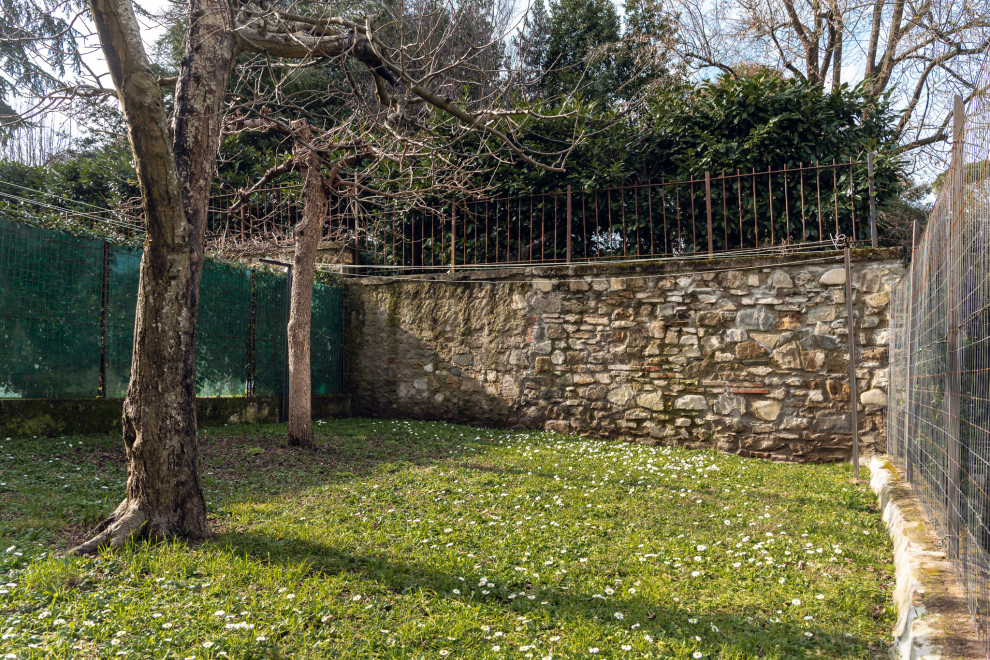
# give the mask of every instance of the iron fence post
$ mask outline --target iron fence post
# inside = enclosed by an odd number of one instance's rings
[[[568,183],[566,197],[566,262],[570,264],[572,257],[572,185]]]
[[[874,154],[871,150],[867,155],[868,182],[869,192],[870,217],[871,246],[876,249],[878,240],[877,223],[877,213],[875,193]]]
[[[456,259],[456,207],[453,202],[451,205],[451,225],[452,229],[451,240],[451,272],[454,272]]]
[[[713,256],[713,234],[711,188],[711,176],[709,171],[705,171],[705,178],[706,203],[707,221],[708,252],[709,256]]]
[[[858,389],[856,371],[856,344],[855,335],[856,327],[852,301],[851,270],[851,258],[850,239],[846,237],[844,249],[845,290],[848,333],[850,398],[851,405],[852,448],[854,475],[854,479],[859,481],[859,452],[858,429]]]
[[[954,99],[953,120],[953,149],[950,170],[950,219],[947,226],[945,257],[947,261],[948,325],[946,368],[947,377],[945,402],[947,423],[946,432],[948,447],[947,483],[946,487],[949,557],[955,559],[959,557],[960,513],[961,436],[960,431],[960,403],[961,387],[959,349],[959,334],[961,297],[960,240],[963,206],[963,140],[964,110],[961,96],[956,95]]]

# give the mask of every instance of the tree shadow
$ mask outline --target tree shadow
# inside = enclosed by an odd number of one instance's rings
[[[760,657],[775,655],[782,657],[813,655],[825,644],[846,657],[855,657],[869,641],[856,635],[832,634],[811,624],[802,626],[758,616],[746,616],[724,612],[697,613],[669,604],[650,602],[640,596],[626,593],[606,601],[592,594],[566,592],[560,589],[537,590],[523,577],[493,589],[488,596],[470,588],[483,574],[453,575],[413,561],[400,561],[373,554],[364,554],[329,543],[291,537],[279,537],[257,532],[243,532],[222,536],[208,543],[218,549],[263,564],[305,569],[305,574],[310,577],[351,574],[375,581],[399,600],[418,590],[428,590],[437,599],[482,605],[487,608],[517,615],[536,612],[548,613],[552,620],[563,622],[585,619],[596,622],[609,635],[630,629],[633,624],[639,624],[635,633],[703,647],[710,654],[718,654],[728,643],[734,652]],[[526,596],[508,597],[522,592],[536,596],[533,600]],[[613,614],[618,611],[625,613],[621,621]]]

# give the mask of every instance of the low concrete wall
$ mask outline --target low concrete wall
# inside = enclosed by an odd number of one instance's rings
[[[92,433],[105,433],[121,428],[122,399],[0,399],[0,436],[20,436],[33,435],[50,436]],[[277,422],[282,397],[272,396],[254,396],[250,397],[208,397],[196,398],[198,424],[205,426],[247,422]],[[350,397],[346,395],[316,395],[312,401],[314,418],[350,415]]]
[[[434,419],[635,439],[644,442],[717,447],[724,451],[789,460],[840,460],[848,457],[852,446],[844,281],[841,253],[786,255],[772,257],[536,269],[439,276],[436,281],[371,279],[344,280],[348,291],[347,374],[356,414]],[[904,272],[899,250],[864,250],[856,252],[852,280],[855,310],[858,317],[860,431],[864,454],[883,450],[888,356],[887,308],[890,288]]]
[[[955,580],[952,567],[927,521],[925,514],[910,485],[902,479],[887,456],[875,456],[870,460],[871,486],[878,496],[883,518],[894,545],[895,581],[894,599],[899,617],[893,633],[894,641],[890,656],[904,660],[985,660],[986,656],[981,645],[961,588]]]

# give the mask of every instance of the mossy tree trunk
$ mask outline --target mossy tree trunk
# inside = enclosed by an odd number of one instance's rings
[[[289,407],[288,412],[288,445],[310,448],[315,446],[312,421],[311,396],[311,339],[312,297],[314,282],[316,257],[327,213],[328,196],[321,170],[321,163],[318,154],[308,151],[299,156],[303,179],[304,206],[302,218],[294,227],[293,277],[288,328]]]
[[[147,231],[141,266],[130,381],[123,408],[123,432],[128,465],[127,497],[98,528],[95,536],[75,549],[76,553],[89,553],[139,537],[160,538],[177,534],[198,538],[209,534],[199,469],[195,393],[195,350],[198,291],[203,259],[203,234],[227,81],[237,49],[223,4],[217,0],[190,0],[190,25],[176,90],[174,128],[167,125],[161,88],[146,55],[131,0],[90,0],[94,22],[124,114],[142,196]]]

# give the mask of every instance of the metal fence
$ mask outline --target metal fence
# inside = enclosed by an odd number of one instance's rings
[[[990,77],[990,68],[985,68],[980,85],[984,93],[973,98],[967,109],[957,97],[954,112],[954,140],[951,167],[942,180],[939,195],[923,235],[916,242],[909,271],[894,290],[891,305],[891,351],[888,450],[913,485],[948,553],[964,591],[981,639],[990,657],[990,432],[990,166],[990,100],[986,92]]]
[[[0,218],[0,398],[30,398],[119,397],[125,394],[129,377],[141,251],[100,240],[46,229]],[[197,392],[200,396],[275,395],[284,392],[287,296],[285,275],[208,261],[203,270],[197,330]],[[312,385],[314,394],[338,394],[343,390],[343,297],[341,288],[315,284],[313,297],[312,354]]]
[[[862,159],[700,176],[696,179],[648,181],[588,191],[567,188],[523,195],[449,199],[419,198],[410,206],[371,194],[331,197],[323,238],[353,251],[356,266],[416,271],[518,264],[549,264],[631,259],[702,256],[776,246],[829,245],[831,235],[844,235],[859,243],[877,243],[876,192],[872,153]],[[206,233],[212,249],[236,251],[250,245],[291,244],[292,227],[301,215],[301,191],[297,185],[258,190],[246,202],[233,192],[213,196]]]

